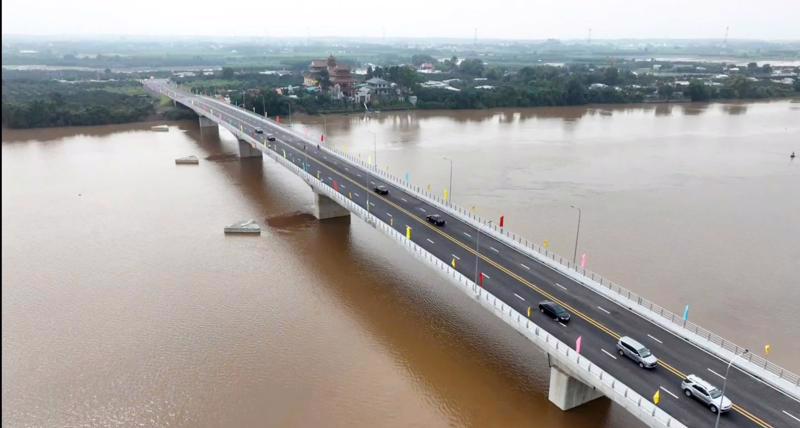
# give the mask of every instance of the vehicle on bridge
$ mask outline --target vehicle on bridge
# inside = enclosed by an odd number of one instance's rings
[[[560,305],[556,303],[551,301],[546,300],[539,303],[539,311],[548,316],[556,321],[563,322],[569,322],[570,318],[570,314]]]
[[[707,405],[713,414],[718,412],[716,411],[727,412],[732,408],[732,402],[728,398],[724,396],[720,390],[701,378],[693,374],[689,374],[682,382],[681,387],[687,397],[693,397]]]
[[[627,336],[619,338],[617,345],[618,351],[621,356],[625,356],[637,363],[642,368],[655,368],[657,364],[658,360],[649,349],[637,341]]]
[[[388,187],[384,185],[378,185],[374,187],[375,194],[376,193],[382,195],[388,195],[389,191]]]
[[[254,129],[255,133],[258,134],[263,134],[264,132],[262,128],[258,128],[258,127]]]
[[[426,220],[430,223],[431,223],[437,226],[444,226],[446,222],[444,218],[443,218],[438,214],[432,214],[427,216],[426,215]]]
[[[276,141],[276,137],[274,135],[270,134],[267,136],[267,140],[271,142],[272,142]]]

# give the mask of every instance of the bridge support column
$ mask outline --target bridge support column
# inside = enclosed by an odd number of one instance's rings
[[[316,210],[315,215],[320,220],[343,217],[349,217],[350,213],[349,211],[325,195],[316,192]]]
[[[206,117],[201,115],[200,117],[199,115],[199,125],[201,128],[210,127],[218,127],[217,123],[210,119]]]
[[[601,392],[566,373],[556,366],[551,366],[549,392],[548,396],[550,401],[562,410],[566,411],[603,396]]]
[[[262,152],[256,148],[246,141],[239,139],[238,141],[240,158],[262,157]]]

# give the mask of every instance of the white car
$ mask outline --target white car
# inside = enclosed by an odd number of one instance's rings
[[[713,413],[720,411],[724,413],[728,411],[732,408],[732,402],[728,398],[724,396],[720,390],[701,378],[693,374],[689,374],[682,382],[681,387],[684,393],[688,397],[693,397],[706,404]]]

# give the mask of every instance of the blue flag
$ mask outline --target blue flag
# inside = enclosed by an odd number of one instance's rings
[[[689,304],[688,303],[685,307],[683,317],[684,321],[688,321],[689,308]]]
[[[410,182],[410,176],[409,172],[406,172],[405,175],[405,180],[407,183]]]

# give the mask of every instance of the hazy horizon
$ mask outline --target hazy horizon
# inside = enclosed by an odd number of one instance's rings
[[[2,3],[2,36],[81,38],[88,37],[207,37],[281,39],[329,38],[382,40],[397,39],[512,40],[530,41],[551,39],[582,40],[594,40],[721,40],[731,40],[792,41],[800,39],[797,23],[800,19],[800,1],[766,0],[759,2],[702,1],[676,0],[665,6],[663,2],[645,1],[631,5],[619,0],[599,0],[592,2],[564,0],[555,4],[540,4],[516,0],[477,7],[449,0],[440,2],[409,0],[398,7],[359,0],[332,2],[309,0],[300,7],[289,3],[259,3],[239,2],[227,3],[225,10],[192,2],[163,2],[143,0],[121,11],[118,3],[95,0],[77,0],[70,2],[55,0],[7,0]]]

